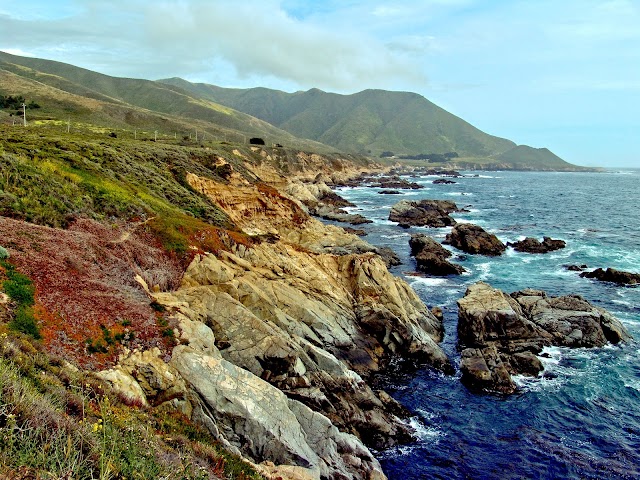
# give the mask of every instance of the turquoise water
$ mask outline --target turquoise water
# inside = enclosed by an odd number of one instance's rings
[[[375,221],[363,227],[370,233],[365,238],[375,245],[392,247],[405,262],[391,271],[405,278],[429,306],[438,305],[444,309],[446,335],[442,346],[457,366],[459,356],[456,350],[457,299],[463,296],[467,286],[481,279],[509,293],[524,288],[543,289],[552,295],[579,294],[616,315],[635,338],[640,340],[640,287],[623,287],[582,278],[564,266],[575,264],[640,272],[640,169],[599,173],[567,173],[491,172],[467,172],[452,185],[432,185],[433,177],[411,178],[427,188],[397,195],[378,195],[378,189],[362,187],[338,189],[338,193],[358,206],[350,209]],[[640,345],[635,341],[628,345],[591,350],[551,348],[544,362],[548,375],[538,379],[519,379],[520,393],[509,397],[473,394],[460,384],[458,375],[446,376],[428,369],[391,379],[388,391],[413,412],[412,422],[420,437],[416,443],[377,454],[389,478],[406,480],[429,478],[456,479],[564,478],[573,479],[640,478]],[[567,248],[541,256],[511,251],[498,258],[467,255],[452,248],[454,260],[469,271],[460,277],[426,278],[407,275],[416,268],[409,254],[408,240],[411,233],[424,232],[442,241],[449,229],[400,228],[387,220],[390,206],[401,199],[418,200],[423,198],[450,199],[471,212],[454,214],[457,221],[474,223],[497,235],[504,243],[529,236],[565,239]]]

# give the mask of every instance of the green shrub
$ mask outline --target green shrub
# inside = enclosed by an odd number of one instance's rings
[[[38,327],[31,308],[25,306],[21,306],[16,310],[14,319],[9,324],[9,328],[15,331],[21,332],[31,336],[35,339],[40,339],[41,337]]]
[[[7,273],[8,279],[3,284],[4,291],[9,297],[20,305],[31,306],[34,304],[34,295],[35,289],[29,278],[19,273],[12,269],[7,269]]]
[[[31,336],[36,339],[40,339],[41,337],[38,327],[31,308],[35,302],[34,298],[35,288],[30,279],[26,276],[16,271],[14,266],[4,260],[0,260],[0,264],[5,270],[5,274],[7,278],[2,285],[4,291],[17,305],[14,318],[8,325],[12,330],[21,332]]]
[[[4,247],[0,246],[0,260],[4,260],[10,257],[9,253]]]

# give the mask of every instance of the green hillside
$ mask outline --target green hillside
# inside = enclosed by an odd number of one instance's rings
[[[156,81],[113,77],[63,63],[35,58],[22,57],[0,52],[0,96],[20,96],[41,108],[27,110],[28,121],[61,130],[73,123],[74,128],[86,127],[137,138],[202,139],[204,134],[210,141],[246,143],[253,137],[263,138],[267,145],[280,144],[293,149],[322,153],[348,152],[380,158],[381,154],[402,158],[455,152],[455,159],[442,165],[470,168],[512,168],[528,170],[573,170],[582,169],[565,162],[548,150],[516,145],[509,140],[489,135],[415,93],[368,90],[350,95],[323,92],[319,89],[290,93],[264,88],[232,89],[206,84],[194,84],[178,78]],[[21,122],[21,112],[0,107],[0,123]]]
[[[27,95],[43,107],[34,118],[80,121],[112,128],[137,127],[168,133],[179,132],[207,131],[219,139],[229,139],[235,141],[245,141],[254,136],[263,138],[268,143],[280,143],[295,148],[317,151],[325,153],[336,149],[312,141],[302,140],[264,121],[172,86],[147,80],[112,77],[63,63],[33,58],[21,57],[0,52],[0,95]]]
[[[484,157],[502,153],[516,146],[511,141],[486,134],[468,123],[444,110],[418,94],[377,90],[367,90],[351,95],[342,95],[324,92],[317,89],[289,94],[283,92],[261,88],[243,90],[222,88],[203,84],[194,84],[175,78],[162,81],[262,119],[292,133],[297,136],[316,140],[343,150],[378,155],[386,150],[398,154],[416,155],[423,153],[443,153],[455,151],[462,156]]]
[[[524,145],[520,145],[495,157],[496,162],[508,164],[517,169],[530,169],[534,165],[545,169],[562,170],[572,166],[550,151],[546,148],[534,148]]]

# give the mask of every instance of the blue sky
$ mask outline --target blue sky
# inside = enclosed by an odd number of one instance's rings
[[[315,87],[338,93],[353,93],[368,88],[414,91],[489,133],[536,147],[547,147],[566,160],[581,165],[640,167],[640,0],[575,0],[551,1],[461,0],[385,1],[343,0],[315,1],[301,0],[184,0],[180,1],[98,0],[0,0],[0,50],[66,62],[111,75],[155,79],[173,76],[228,87],[264,86],[292,92]]]

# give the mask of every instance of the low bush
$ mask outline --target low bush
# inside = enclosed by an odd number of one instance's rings
[[[14,266],[5,260],[0,260],[0,266],[4,271],[4,275],[7,279],[2,282],[2,287],[4,291],[16,305],[14,317],[9,323],[9,329],[27,334],[36,339],[40,339],[41,337],[38,327],[31,308],[34,304],[35,287],[28,277],[16,271]]]

